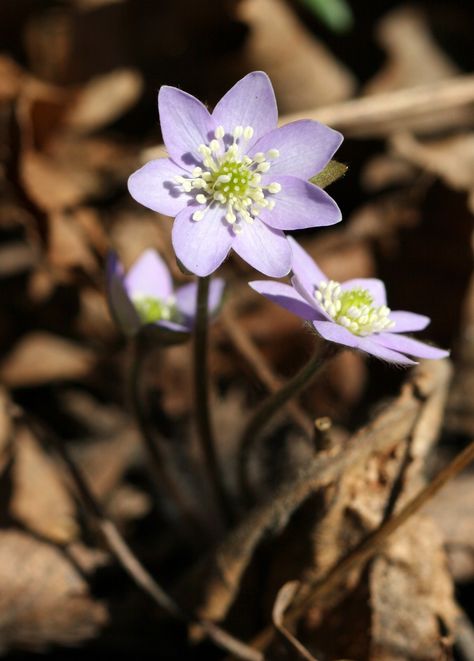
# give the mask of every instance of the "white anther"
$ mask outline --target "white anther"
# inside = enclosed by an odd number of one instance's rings
[[[210,145],[209,145],[212,152],[217,153],[220,151],[220,145],[218,141],[219,140],[214,139],[212,141],[211,139]]]
[[[195,167],[192,172],[193,177],[199,177],[202,173],[203,171],[201,167]]]
[[[233,136],[236,140],[237,139],[242,136],[244,130],[242,126],[238,125],[240,126],[236,126],[233,131]]]
[[[225,134],[225,130],[223,126],[218,126],[215,131],[214,134],[216,139],[218,139],[218,140],[223,138]]]
[[[269,162],[265,161],[264,161],[257,166],[257,170],[262,173],[266,173],[270,169],[271,165]]]
[[[263,152],[259,152],[255,154],[253,158],[254,162],[259,163],[261,163],[265,161],[265,155]]]
[[[267,158],[272,159],[276,159],[279,157],[280,153],[278,149],[269,149],[266,154]]]
[[[280,192],[281,190],[281,186],[280,184],[276,182],[272,182],[268,187],[268,191],[272,194],[275,194]]]
[[[249,126],[246,126],[243,133],[244,137],[246,140],[250,140],[253,136],[254,135],[254,131],[253,127]]]
[[[200,210],[196,211],[195,211],[192,216],[193,220],[198,221],[202,220],[204,216],[204,211]]]
[[[200,204],[205,204],[207,200],[206,196],[203,194],[198,194],[195,199]]]

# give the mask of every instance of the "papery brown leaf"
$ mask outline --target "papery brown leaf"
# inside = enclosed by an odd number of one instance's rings
[[[15,452],[12,472],[13,488],[10,504],[10,512],[13,517],[29,529],[44,538],[61,544],[70,542],[77,537],[79,530],[76,521],[76,507],[70,492],[65,485],[64,478],[60,476],[60,464],[55,463],[26,428],[19,428],[15,438]]]
[[[0,530],[0,636],[2,653],[12,649],[44,650],[53,644],[70,645],[80,643],[96,636],[107,620],[107,613],[104,605],[91,597],[86,582],[74,565],[61,550],[53,545],[39,540],[24,532],[13,530]]]
[[[417,516],[404,525],[389,541],[381,555],[375,558],[370,571],[370,583],[372,614],[371,639],[369,661],[401,661],[407,659],[416,659],[422,661],[449,659],[445,654],[448,641],[442,641],[442,628],[453,631],[457,612],[453,599],[453,584],[446,565],[446,559],[442,546],[442,538],[435,524],[427,517]]]
[[[265,70],[270,76],[278,96],[281,112],[290,112],[318,106],[351,97],[355,87],[355,80],[351,73],[329,50],[326,45],[316,39],[298,19],[283,0],[261,0],[257,3],[247,0],[238,7],[238,16],[250,26],[251,31],[246,46],[246,55],[247,65],[250,70],[256,68]],[[272,20],[267,20],[270,15]]]
[[[459,70],[455,64],[436,42],[428,26],[427,16],[412,6],[402,6],[395,9],[382,18],[377,27],[376,34],[378,40],[387,53],[388,61],[384,66],[365,87],[365,92],[370,94],[424,84],[448,78],[457,74]]]
[[[427,505],[426,512],[436,523],[442,533],[451,573],[457,583],[466,583],[473,580],[474,576],[474,475],[471,470],[458,476],[453,480]]]
[[[116,120],[130,108],[137,100],[142,92],[143,80],[139,72],[133,69],[119,69],[110,73],[93,78],[84,85],[71,101],[69,109],[66,113],[63,121],[65,126],[74,132],[87,133],[97,130]]]
[[[96,360],[93,352],[69,340],[42,331],[34,331],[20,339],[0,365],[0,379],[7,385],[11,387],[32,386],[60,380],[79,379],[89,374]]]
[[[470,210],[474,214],[474,133],[463,133],[458,134],[445,139],[423,141],[407,133],[402,133],[393,137],[391,143],[396,153],[410,162],[426,171],[442,178],[448,186],[455,190],[464,191],[468,194],[468,203]]]

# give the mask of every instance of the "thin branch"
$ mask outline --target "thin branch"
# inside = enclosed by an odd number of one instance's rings
[[[281,388],[284,382],[277,376],[274,373],[265,357],[232,311],[228,309],[221,314],[221,321],[231,341],[238,352],[247,362],[253,370],[261,382],[267,389],[270,393],[274,393]],[[314,432],[314,428],[313,421],[295,401],[289,401],[284,405],[295,424],[304,430],[308,437],[312,436]]]
[[[198,435],[209,479],[215,493],[218,505],[226,522],[231,524],[234,518],[233,509],[224,483],[223,474],[219,464],[213,432],[210,414],[209,378],[208,359],[208,304],[210,277],[199,277],[198,282],[197,308],[194,343],[194,381],[195,413]]]
[[[409,124],[445,113],[444,123],[450,126],[454,120],[459,123],[459,116],[452,113],[453,110],[474,104],[474,74],[455,77],[442,81],[355,99],[323,107],[286,115],[280,118],[280,125],[300,119],[314,119],[336,128],[348,135],[356,135],[365,137],[390,133],[399,128],[409,129]]]
[[[162,609],[171,616],[190,624],[198,625],[214,643],[235,657],[244,661],[263,661],[263,655],[250,647],[213,623],[206,620],[202,620],[187,612],[176,603],[157,582],[141,563],[127,543],[115,525],[104,513],[100,505],[95,498],[87,483],[86,479],[70,455],[64,443],[54,432],[17,406],[12,406],[12,416],[28,425],[34,434],[50,444],[62,460],[76,489],[87,514],[101,534],[109,550],[137,586],[143,591]]]

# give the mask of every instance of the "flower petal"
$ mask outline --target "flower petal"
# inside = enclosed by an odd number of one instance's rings
[[[334,322],[323,320],[324,321],[317,320],[312,322],[316,330],[324,339],[353,348],[357,348],[359,344],[359,338],[353,334],[344,327]]]
[[[208,144],[213,136],[216,125],[205,105],[193,96],[177,88],[168,86],[161,86],[158,96],[158,103],[161,129],[164,143],[171,158],[189,171],[201,162],[202,158],[197,150],[200,144]]]
[[[272,210],[262,209],[259,217],[267,224],[275,229],[288,230],[304,229],[314,227],[332,225],[340,221],[342,217],[340,210],[335,202],[326,192],[314,185],[297,177],[287,176],[273,176],[269,174],[262,178],[262,182],[266,185],[274,182],[281,185],[281,191],[271,196],[276,203]]]
[[[386,291],[383,281],[375,278],[356,278],[341,283],[341,290],[346,291],[358,288],[368,290],[372,297],[375,305],[380,306],[387,304]]]
[[[197,295],[197,282],[191,282],[179,288],[175,293],[176,297],[177,306],[180,312],[184,315],[192,326],[196,315]],[[210,283],[209,289],[208,306],[208,311],[209,315],[215,314],[221,303],[225,285],[225,281],[221,278],[213,278]]]
[[[138,258],[128,272],[124,279],[124,284],[129,295],[132,299],[136,296],[149,296],[162,300],[168,299],[173,294],[173,284],[169,270],[165,262],[156,251],[152,249],[148,249]]]
[[[148,162],[128,178],[128,189],[131,195],[137,202],[154,211],[175,217],[187,203],[185,194],[180,191],[175,181],[175,177],[186,174],[184,170],[169,159],[164,158]]]
[[[215,107],[212,117],[216,124],[223,126],[226,132],[231,134],[236,126],[251,126],[254,130],[253,138],[248,142],[249,146],[255,143],[261,136],[275,128],[277,124],[278,114],[274,92],[269,78],[264,72],[258,71],[247,75],[235,84],[221,99]]]
[[[196,221],[191,218],[195,210],[203,210],[203,207],[187,207],[178,214],[173,225],[172,234],[173,246],[177,257],[188,271],[202,277],[210,274],[216,270],[225,259],[231,247],[234,237],[233,233],[228,224],[224,219],[225,210],[216,205],[206,210],[203,220]]]
[[[317,310],[309,305],[298,293],[294,288],[287,284],[282,283],[269,280],[253,281],[248,283],[250,287],[273,302],[305,320],[312,320],[321,318]]]
[[[127,293],[123,280],[124,270],[115,252],[110,252],[107,258],[106,267],[106,287],[107,297],[111,313],[115,321],[121,330],[125,335],[132,336],[140,329],[141,321],[136,310]]]
[[[443,350],[407,336],[386,332],[388,333],[379,333],[373,336],[376,342],[384,347],[405,353],[415,357],[429,359],[441,359],[449,356],[449,351]]]
[[[289,273],[291,266],[291,248],[284,233],[269,227],[256,218],[252,224],[243,223],[242,231],[235,236],[232,246],[239,256],[260,272],[271,277],[283,277]]]
[[[390,315],[390,319],[395,322],[395,326],[390,329],[390,333],[412,332],[422,330],[428,326],[430,322],[430,318],[427,316],[405,311],[391,311]]]
[[[361,338],[358,347],[361,350],[387,362],[403,365],[416,365],[417,363],[404,355],[396,351],[386,347],[380,344],[376,341],[377,335],[373,335],[373,336]]]
[[[331,159],[343,140],[343,136],[338,132],[318,122],[310,120],[299,120],[285,125],[266,134],[255,144],[249,152],[249,157],[258,152],[265,153],[271,149],[277,149],[280,153],[279,157],[271,161],[270,176],[277,175],[293,175],[307,180],[321,171]]]
[[[292,249],[292,271],[295,277],[295,284],[301,285],[305,291],[310,301],[314,301],[314,293],[315,287],[321,282],[329,279],[319,268],[313,259],[300,245],[293,237],[287,237]]]

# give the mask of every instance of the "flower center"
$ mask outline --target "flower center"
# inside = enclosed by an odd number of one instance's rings
[[[340,283],[331,280],[321,282],[315,291],[315,298],[328,315],[337,323],[345,327],[354,334],[360,336],[365,336],[386,330],[394,326],[394,322],[389,319],[390,310],[386,305],[378,306],[373,305],[373,297],[367,289],[357,288],[342,292]]]
[[[132,300],[136,310],[141,320],[145,324],[149,324],[164,320],[167,321],[180,321],[180,316],[173,298],[166,302],[151,296],[141,295],[134,295]]]
[[[178,176],[175,180],[183,192],[193,195],[196,203],[206,208],[196,210],[193,215],[193,220],[200,221],[211,206],[220,205],[225,211],[224,219],[233,227],[235,233],[242,231],[243,222],[252,223],[264,207],[270,210],[276,205],[272,196],[281,191],[281,185],[275,181],[267,185],[262,184],[262,175],[268,172],[271,166],[271,162],[279,157],[278,149],[270,149],[266,153],[258,152],[251,158],[244,152],[255,131],[249,126],[238,126],[233,129],[232,136],[226,135],[223,127],[219,126],[214,133],[214,137],[208,145],[201,144],[198,149],[202,157],[202,166],[194,168],[190,177]]]

